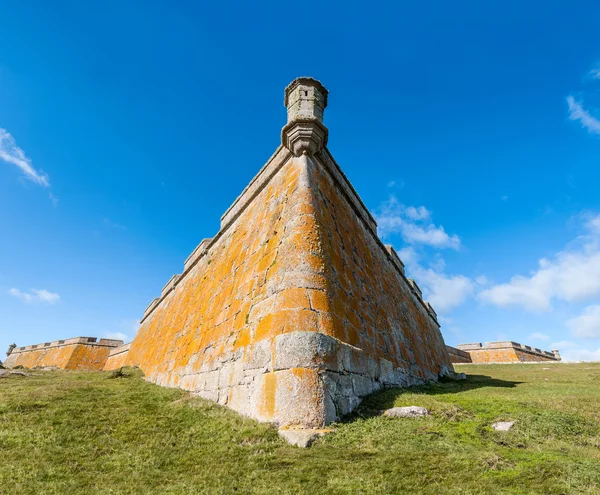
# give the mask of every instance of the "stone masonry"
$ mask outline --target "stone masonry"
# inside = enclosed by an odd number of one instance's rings
[[[476,363],[506,363],[560,361],[560,355],[558,349],[551,352],[510,341],[502,342],[487,342],[484,346],[482,343],[460,344],[454,352],[449,347],[449,350],[453,363],[469,362]],[[465,353],[469,356],[469,360],[463,360]]]
[[[140,366],[149,381],[165,386],[183,388],[254,418],[287,427],[319,428],[351,412],[363,397],[386,386],[404,387],[424,383],[453,371],[433,307],[423,300],[417,282],[406,278],[403,263],[391,246],[386,246],[378,239],[376,223],[327,148],[328,130],[322,122],[329,92],[314,78],[298,78],[284,91],[289,120],[282,131],[282,144],[221,219],[221,229],[212,239],[204,239],[185,262],[183,272],[173,276],[145,311],[138,334],[130,345],[112,350],[105,369],[128,365]]]
[[[22,366],[26,368],[45,367],[56,367],[67,370],[103,370],[110,352],[124,343],[120,340],[104,339],[98,340],[94,337],[77,337],[68,339],[23,347],[10,346],[7,353],[7,357],[3,364],[6,368],[12,368],[16,366]]]

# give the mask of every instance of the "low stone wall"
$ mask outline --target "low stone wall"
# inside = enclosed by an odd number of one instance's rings
[[[471,355],[467,352],[450,346],[446,346],[452,362],[453,364],[462,363],[472,363]]]
[[[462,344],[458,345],[458,350],[469,353],[472,363],[498,363],[560,361],[560,357],[557,351],[551,352],[514,342],[510,341],[504,341],[502,342],[487,342],[484,346],[482,343]]]
[[[131,344],[129,343],[124,345],[117,347],[111,350],[108,357],[105,365],[103,370],[113,370],[118,369],[126,365],[126,360]]]
[[[55,341],[46,343],[14,348],[3,363],[6,368],[13,368],[18,365],[26,368],[45,367],[56,367],[67,370],[103,370],[111,349],[123,344],[121,340],[105,339],[98,340],[94,337],[77,337],[68,339]]]

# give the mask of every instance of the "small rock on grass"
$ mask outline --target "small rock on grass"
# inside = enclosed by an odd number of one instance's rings
[[[329,432],[334,431],[329,429],[294,429],[279,429],[279,435],[292,445],[304,448],[310,447],[314,442],[315,440]]]
[[[513,426],[516,422],[517,421],[508,421],[506,422],[497,422],[492,424],[492,428],[497,431],[509,431]]]
[[[406,407],[397,407],[384,411],[383,415],[389,417],[393,418],[398,417],[418,417],[427,416],[430,414],[426,408],[418,406],[408,406]]]
[[[0,378],[4,377],[15,376],[29,376],[29,373],[27,373],[20,371],[15,371],[3,369],[1,370],[0,371]]]

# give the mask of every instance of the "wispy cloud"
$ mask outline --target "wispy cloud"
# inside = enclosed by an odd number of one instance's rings
[[[569,109],[569,119],[575,121],[579,121],[584,128],[588,130],[589,133],[600,134],[600,120],[591,115],[590,112],[585,109],[580,102],[576,101],[572,95],[567,96],[567,102]]]
[[[580,361],[587,362],[600,362],[600,349],[595,350],[591,350],[583,348],[576,348],[574,349],[570,349],[565,352],[561,352],[561,357],[563,361],[570,362],[576,362]]]
[[[30,292],[24,292],[16,288],[12,288],[8,291],[10,295],[19,299],[28,304],[35,303],[41,303],[54,304],[60,300],[60,296],[58,293],[54,293],[44,289],[31,289]]]
[[[539,260],[539,267],[528,276],[516,275],[508,282],[495,285],[481,292],[479,297],[484,302],[503,307],[515,306],[534,311],[550,311],[554,299],[570,302],[583,301],[600,294],[600,215],[591,216],[586,215],[579,218],[584,220],[583,224],[584,234],[575,239],[567,248],[559,252],[549,259],[545,258]]]
[[[41,171],[37,171],[32,165],[31,160],[26,156],[24,151],[18,146],[11,134],[4,129],[0,128],[0,159],[6,163],[14,165],[20,169],[26,179],[34,183],[44,187],[50,187],[49,176]]]
[[[567,323],[567,327],[569,328],[573,335],[583,338],[595,339],[600,338],[600,305],[592,305],[586,307],[581,315],[571,319]]]
[[[385,237],[398,232],[408,244],[423,244],[438,248],[449,248],[457,250],[460,248],[461,244],[459,237],[455,235],[451,235],[447,234],[442,226],[437,226],[430,221],[431,213],[423,206],[416,207],[412,206],[407,207],[398,201],[395,196],[391,196],[382,206],[379,213],[376,218],[381,236]]]
[[[551,338],[547,335],[539,332],[535,332],[530,335],[529,334],[528,340],[531,341],[547,341]]]
[[[473,280],[463,275],[449,275],[445,273],[445,264],[441,258],[437,258],[433,263],[426,267],[421,264],[417,252],[411,247],[398,250],[398,254],[405,264],[409,275],[414,278],[423,290],[426,298],[440,315],[446,314],[453,309],[461,305],[473,294],[476,284]]]
[[[132,341],[134,336],[136,335],[139,328],[139,320],[135,319],[123,319],[115,324],[115,329],[104,333],[102,337],[106,338],[119,340],[123,340],[124,342],[128,342]]]
[[[104,218],[103,221],[104,224],[110,227],[115,228],[121,230],[127,230],[127,227],[117,223],[113,222],[107,218]]]
[[[591,71],[587,74],[593,79],[600,79],[600,67],[597,67],[590,70]]]
[[[103,338],[118,340],[121,340],[126,342],[129,341],[129,336],[124,333],[120,332],[105,332],[107,333],[103,334]]]

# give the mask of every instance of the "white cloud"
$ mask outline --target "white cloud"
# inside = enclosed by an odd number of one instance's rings
[[[39,290],[37,289],[33,289],[29,292],[24,292],[20,290],[12,287],[9,291],[9,294],[27,303],[33,303],[40,302],[49,304],[53,304],[59,301],[60,297],[58,293],[54,293],[43,289]]]
[[[547,335],[539,332],[535,332],[530,335],[529,334],[528,340],[531,341],[546,341],[550,339],[551,338]]]
[[[104,332],[103,337],[112,339],[121,340],[125,342],[131,342],[136,334],[139,328],[139,320],[135,319],[123,319],[114,324],[115,330],[108,331]]]
[[[479,297],[484,302],[503,307],[514,306],[533,311],[550,311],[554,299],[570,302],[582,301],[600,294],[600,215],[593,217],[588,216],[584,226],[586,233],[578,238],[566,249],[557,253],[552,259],[544,258],[540,260],[538,269],[527,276],[516,275],[509,282],[493,286],[481,292]]]
[[[16,166],[25,174],[25,178],[39,185],[46,187],[50,187],[49,176],[41,171],[35,170],[30,159],[27,157],[22,149],[16,145],[14,138],[4,129],[0,128],[0,160]]]
[[[446,274],[436,272],[431,269],[421,270],[416,276],[419,282],[427,289],[427,298],[437,312],[445,313],[463,304],[468,297],[472,295],[473,291],[473,282],[469,278],[462,275],[447,276]]]
[[[426,268],[421,265],[417,254],[414,248],[408,247],[398,251],[399,256],[405,264],[409,275],[414,278],[422,289],[425,297],[432,305],[436,311],[442,315],[459,306],[465,302],[473,293],[474,289],[474,282],[466,276],[460,275],[448,275],[444,273],[444,263],[442,258],[436,258],[434,265]]]
[[[380,214],[376,216],[381,236],[385,237],[391,234],[399,233],[405,241],[410,244],[420,244],[427,245],[438,248],[450,248],[458,250],[461,244],[458,236],[447,234],[442,226],[437,226],[430,222],[430,212],[423,206],[418,207],[406,206],[402,204],[392,195],[388,201],[383,204]]]
[[[589,72],[589,76],[593,79],[600,79],[600,68],[594,68]]]
[[[405,213],[407,217],[413,220],[425,220],[430,218],[430,213],[424,206],[416,207],[410,206],[405,209]]]
[[[591,305],[584,308],[583,313],[579,316],[571,319],[567,321],[567,327],[569,328],[573,335],[584,338],[600,338],[600,305]]]
[[[502,201],[506,201],[508,200],[508,196],[507,195],[503,195],[502,197],[501,195],[501,199]]]
[[[561,354],[562,361],[570,362],[571,361],[600,362],[600,349],[595,350],[591,350],[587,349],[578,348],[574,349],[568,350]]]
[[[579,347],[579,344],[576,343],[571,341],[558,341],[560,342],[555,342],[550,344],[549,347],[551,349],[556,349],[561,351],[563,350],[574,349]]]
[[[600,134],[600,121],[589,113],[585,108],[570,95],[567,98],[567,102],[569,109],[569,119],[575,121],[579,121],[584,128],[588,130],[588,132],[593,133]]]
[[[103,336],[103,338],[119,340],[121,340],[125,342],[129,341],[129,337],[125,333],[119,332],[106,332]]]

